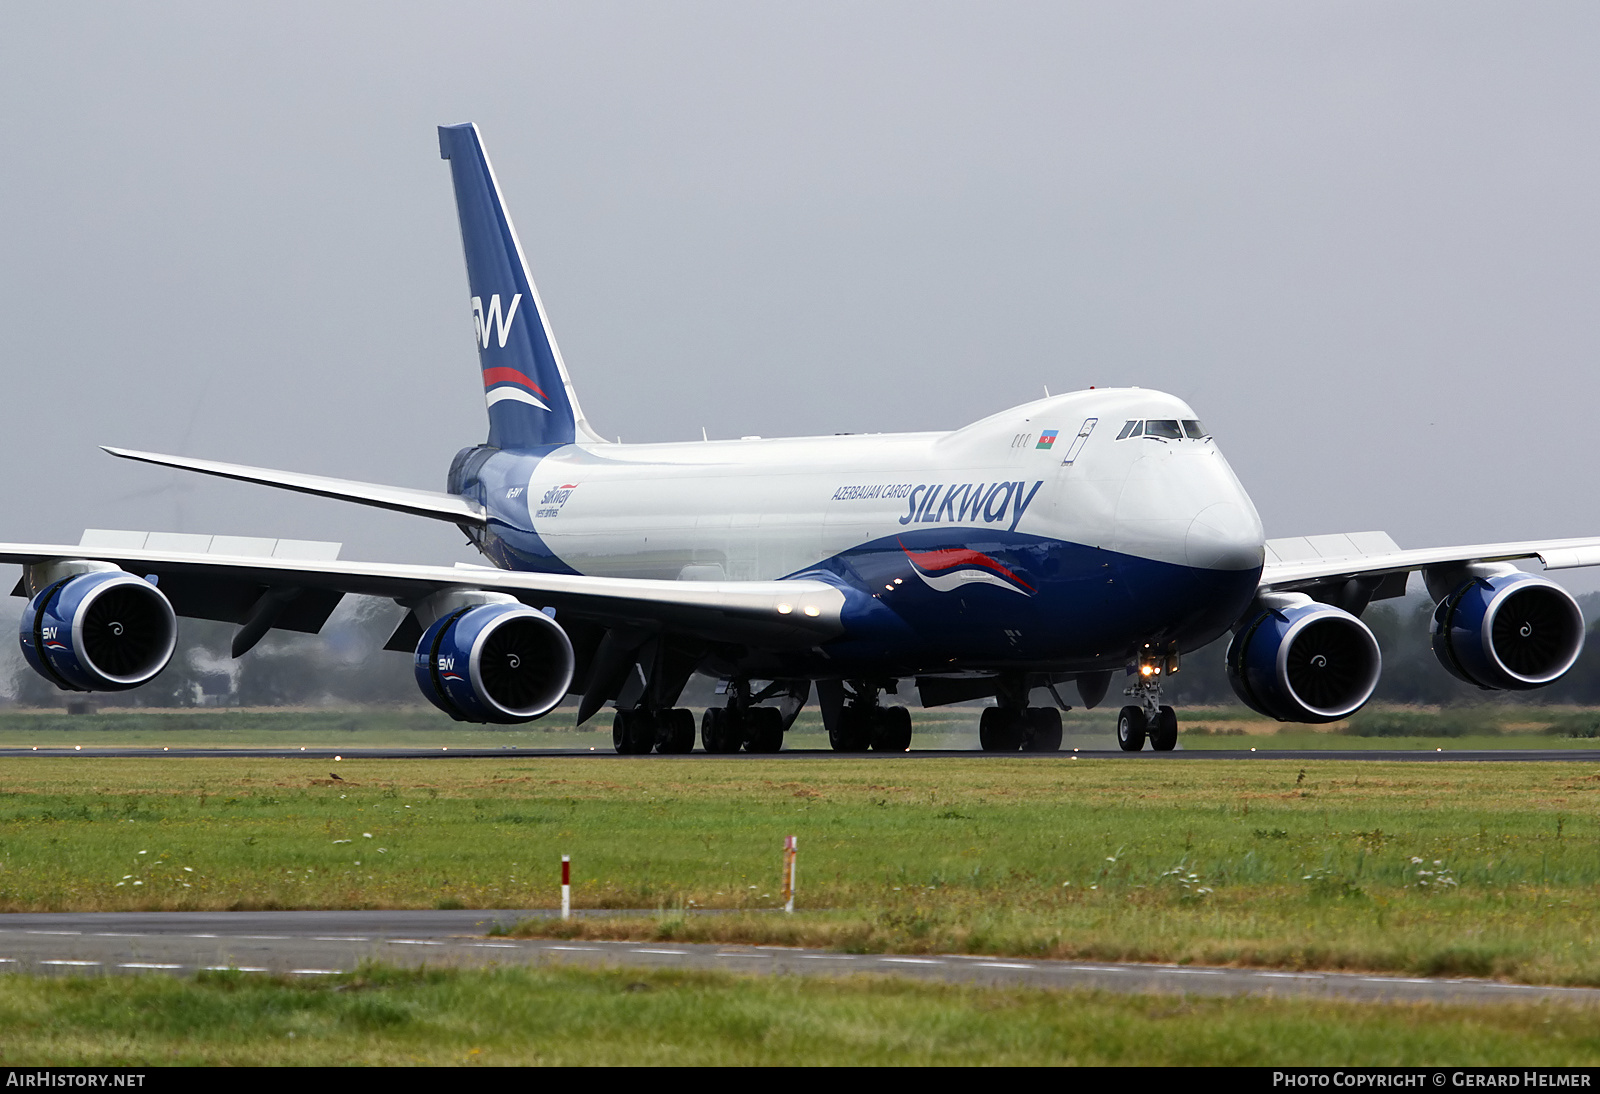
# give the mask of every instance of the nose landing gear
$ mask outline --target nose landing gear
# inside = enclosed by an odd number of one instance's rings
[[[1178,670],[1179,656],[1175,649],[1161,654],[1148,644],[1141,653],[1135,683],[1124,690],[1124,695],[1135,700],[1135,704],[1121,707],[1117,722],[1118,745],[1123,751],[1136,752],[1142,749],[1147,738],[1154,751],[1172,751],[1177,743],[1177,718],[1173,707],[1160,704],[1162,678]]]

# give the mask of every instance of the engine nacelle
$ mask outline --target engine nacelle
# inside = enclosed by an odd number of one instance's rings
[[[36,593],[22,614],[19,637],[24,657],[32,668],[64,690],[87,691],[119,691],[137,687],[156,677],[169,663],[177,642],[176,616],[167,598],[151,583],[119,569],[78,574],[55,581]]]
[[[1227,676],[1236,694],[1251,709],[1284,722],[1325,723],[1348,717],[1365,704],[1375,690],[1381,671],[1381,653],[1373,633],[1356,617],[1340,609],[1296,596],[1301,602],[1257,611],[1237,630],[1227,652]]]
[[[1573,597],[1562,587],[1532,574],[1513,572],[1470,578],[1441,600],[1435,610],[1431,631],[1433,651],[1444,668],[1457,678],[1487,690],[1528,690],[1548,685],[1564,675],[1575,663],[1584,645],[1585,627],[1581,611]]]
[[[414,669],[419,688],[432,703],[459,721],[510,724],[536,719],[555,707],[568,692],[575,672],[575,656],[567,633],[547,614],[516,603],[490,603],[456,608],[443,614],[425,631],[415,652]]]

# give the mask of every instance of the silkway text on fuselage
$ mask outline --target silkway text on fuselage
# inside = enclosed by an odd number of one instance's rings
[[[917,484],[844,486],[837,489],[832,500],[843,501],[904,497],[908,498],[908,512],[897,521],[902,525],[914,523],[995,523],[1009,521],[1008,530],[1013,532],[1042,485],[1040,480],[1029,486],[1023,481],[965,484]]]

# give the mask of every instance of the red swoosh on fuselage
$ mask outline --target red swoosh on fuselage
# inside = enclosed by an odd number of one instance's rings
[[[913,552],[901,542],[897,541],[911,562],[920,569],[937,571],[966,566],[975,566],[998,574],[1032,592],[1034,588],[993,558],[969,549],[954,548],[923,552]]]
[[[516,383],[529,388],[544,398],[549,399],[541,388],[528,377],[516,369],[505,367],[496,367],[482,370],[485,389],[496,383],[509,382]]]

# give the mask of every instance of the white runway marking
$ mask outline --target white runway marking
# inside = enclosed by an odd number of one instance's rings
[[[544,949],[562,951],[571,951],[598,952],[601,947],[590,946],[550,945],[543,947]]]
[[[975,963],[977,967],[1015,969],[1032,969],[1036,966],[1025,964],[997,962],[981,961]]]
[[[48,960],[42,960],[39,964],[50,965],[73,966],[83,967],[100,966],[102,962],[85,960],[50,959]]]
[[[443,942],[423,940],[401,939],[390,939],[385,941],[389,944],[408,945],[440,946],[447,945]]]
[[[943,961],[935,959],[904,957],[887,957],[878,959],[882,962],[887,963],[914,964],[923,965],[942,965],[947,963]]]
[[[205,966],[205,971],[236,972],[240,972],[263,973],[269,971],[264,967],[241,966],[223,965]]]
[[[684,956],[688,954],[688,951],[684,951],[660,949],[637,949],[630,952],[645,954],[654,954],[678,956]]]
[[[184,967],[179,964],[145,963],[132,962],[127,963],[120,963],[117,967],[121,968],[138,969],[149,969],[172,970]]]

